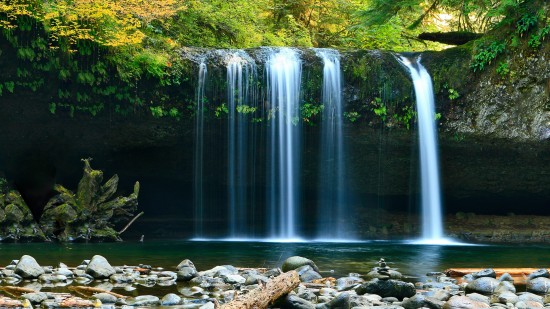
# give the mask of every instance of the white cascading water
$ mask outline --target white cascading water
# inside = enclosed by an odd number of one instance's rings
[[[195,213],[195,237],[203,237],[204,201],[203,175],[204,149],[204,115],[205,93],[205,88],[207,73],[207,66],[205,61],[200,61],[199,68],[196,101],[195,122],[195,169],[194,173]]]
[[[266,70],[268,82],[269,113],[270,121],[269,145],[270,166],[268,172],[269,187],[267,221],[269,238],[289,240],[297,238],[298,208],[298,196],[300,161],[300,108],[301,62],[299,55],[295,50],[288,48],[283,48],[271,51],[266,64]]]
[[[251,233],[248,218],[249,220],[248,207],[249,205],[247,188],[249,179],[249,168],[252,165],[249,159],[249,149],[253,148],[248,136],[248,124],[251,120],[247,118],[247,114],[253,106],[248,106],[256,103],[255,93],[252,89],[256,78],[256,65],[241,50],[228,55],[227,63],[228,118],[228,186],[229,208],[229,238],[244,238],[249,237]]]
[[[420,154],[421,180],[422,231],[422,237],[418,243],[437,244],[449,243],[449,240],[444,237],[444,229],[443,225],[439,167],[437,130],[436,126],[434,96],[432,82],[430,75],[420,62],[419,58],[414,64],[408,59],[404,57],[400,57],[400,61],[408,68],[411,74],[417,102],[416,106],[418,117],[418,127]]]
[[[321,140],[320,163],[319,169],[320,173],[319,201],[317,227],[317,238],[325,240],[351,238],[346,228],[345,215],[347,213],[344,198],[345,182],[344,171],[343,115],[342,84],[342,77],[339,51],[327,49],[317,49],[316,53],[323,61],[323,86],[322,90],[323,118],[321,125]]]

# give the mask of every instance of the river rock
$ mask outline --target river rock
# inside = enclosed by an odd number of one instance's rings
[[[538,277],[532,280],[527,280],[526,289],[527,292],[529,292],[542,295],[547,293],[549,291],[550,287],[550,279],[543,277]]]
[[[405,297],[411,297],[416,294],[416,290],[414,284],[391,279],[389,280],[384,280],[374,279],[361,285],[355,290],[359,296],[366,293],[372,294],[376,294],[382,297],[395,297],[399,299],[403,299]]]
[[[465,289],[466,293],[478,293],[486,295],[490,295],[494,292],[496,288],[501,282],[500,282],[494,278],[490,277],[483,277],[476,279],[468,284]]]
[[[180,304],[182,300],[181,297],[176,294],[172,293],[168,293],[170,294],[166,294],[160,301],[162,306],[173,306],[178,305]]]
[[[497,303],[506,304],[510,303],[515,304],[519,299],[517,295],[513,293],[508,291],[505,291],[500,293],[492,295],[490,301],[492,304]]]
[[[513,283],[514,281],[513,277],[508,273],[503,273],[499,278],[498,280],[502,282],[503,281],[505,281]]]
[[[338,291],[348,290],[355,287],[359,284],[364,283],[363,279],[358,277],[354,277],[348,276],[350,277],[343,277],[336,280],[336,287]]]
[[[495,293],[499,294],[497,293],[507,292],[516,293],[516,289],[514,285],[511,282],[507,281],[502,281],[502,283],[501,281],[495,289],[494,292]]]
[[[471,274],[467,274],[463,276],[462,279],[463,282],[469,283],[475,280],[474,276]]]
[[[446,303],[443,301],[441,301],[434,298],[425,296],[421,294],[417,294],[412,297],[406,299],[402,302],[401,306],[405,308],[406,309],[415,309],[419,308],[426,307],[434,309],[440,309]]]
[[[550,274],[547,269],[542,268],[530,273],[527,277],[527,279],[530,280],[541,277],[548,278],[550,278]]]
[[[310,282],[316,279],[321,279],[322,277],[319,273],[314,270],[310,265],[304,265],[296,270],[299,276],[301,282]]]
[[[444,304],[442,308],[445,309],[472,309],[485,308],[489,308],[491,307],[487,304],[483,302],[479,302],[465,296],[453,296]]]
[[[472,275],[474,278],[475,279],[486,277],[495,278],[496,280],[496,273],[492,268],[488,268],[474,273],[472,273]]]
[[[402,279],[403,275],[401,273],[394,270],[388,270],[388,274],[389,275],[380,274],[378,271],[378,267],[376,267],[370,272],[366,275],[366,278],[370,280],[371,279],[377,278],[379,279],[388,278],[388,275],[390,279]]]
[[[32,256],[27,255],[23,255],[16,265],[14,271],[14,273],[20,276],[25,279],[34,279],[45,273],[45,271],[37,262]]]
[[[73,278],[74,276],[73,272],[67,268],[59,268],[55,270],[54,274],[59,275],[63,275],[67,277],[68,278]]]
[[[529,292],[521,292],[523,293],[519,293],[519,301],[533,301],[541,303],[542,304],[547,302],[545,301],[544,301],[543,297]]]
[[[295,270],[306,265],[308,265],[312,267],[312,268],[315,272],[319,272],[318,268],[312,260],[303,257],[297,256],[293,256],[288,258],[283,262],[283,264],[281,268],[283,272],[287,272],[291,270]]]
[[[541,304],[537,302],[531,301],[518,301],[515,305],[517,309],[527,309],[538,308],[542,308],[545,307]]]
[[[295,295],[287,295],[287,297],[286,297],[281,305],[281,309],[315,309],[315,305],[310,302]]]
[[[335,298],[328,302],[323,304],[319,304],[314,308],[319,309],[333,309],[346,308],[350,308],[350,297],[349,293],[345,292],[335,297]]]
[[[90,261],[86,268],[86,274],[90,275],[96,279],[108,279],[111,275],[115,274],[115,270],[109,263],[106,258],[100,255],[95,255]]]
[[[109,277],[109,280],[114,283],[131,283],[135,282],[135,279],[133,275],[131,274],[126,274],[128,273],[124,274],[114,274]]]
[[[467,294],[466,296],[473,300],[478,302],[482,302],[488,304],[489,306],[490,302],[490,298],[487,296],[476,293],[470,293],[472,294]]]
[[[117,297],[111,294],[107,293],[97,293],[92,296],[93,299],[97,299],[101,301],[101,303],[106,304],[115,304],[117,301]]]
[[[45,300],[48,299],[48,295],[45,293],[41,292],[38,292],[34,293],[27,293],[22,295],[21,297],[30,301],[32,303],[30,304],[36,305],[41,303]]]
[[[245,285],[251,285],[261,283],[259,282],[265,283],[269,280],[268,278],[262,275],[251,273],[253,274],[249,274],[246,278]]]
[[[242,284],[246,282],[246,279],[243,277],[239,275],[228,274],[230,275],[225,275],[221,276],[225,283],[232,284]]]
[[[155,306],[159,304],[159,298],[155,296],[151,295],[141,295],[143,296],[138,296],[134,298],[127,299],[127,301],[128,305],[133,306]]]

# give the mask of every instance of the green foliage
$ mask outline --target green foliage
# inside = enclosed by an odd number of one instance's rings
[[[301,107],[300,106],[301,116],[304,122],[311,125],[313,124],[313,118],[314,118],[324,110],[324,105],[318,105],[309,103],[304,103]]]
[[[11,93],[15,92],[14,91],[15,83],[12,81],[8,81],[4,83],[4,85],[5,89],[6,89]]]
[[[448,96],[450,100],[454,100],[459,98],[460,96],[460,94],[455,89],[451,88],[449,88],[448,91]]]
[[[485,47],[480,48],[474,56],[471,64],[471,68],[476,72],[481,71],[487,66],[491,64],[496,58],[506,50],[506,44],[502,42],[495,41]]]
[[[442,118],[442,114],[440,113],[435,113],[434,117],[434,121],[435,119],[436,121],[441,119]]]
[[[239,105],[236,107],[236,111],[239,113],[244,114],[248,114],[256,112],[257,108],[256,107],[252,107],[245,105]]]
[[[222,114],[228,114],[229,112],[229,110],[226,104],[224,103],[220,104],[222,105],[217,106],[215,110],[215,114],[216,118],[220,118]]]
[[[387,110],[386,105],[382,100],[381,98],[377,97],[370,103],[373,107],[372,106],[372,110],[375,114],[375,115],[379,116],[383,123],[384,122],[386,121],[387,114]]]
[[[53,102],[49,104],[49,110],[51,114],[55,114],[57,105],[55,104],[57,103],[53,103]]]
[[[509,62],[501,61],[501,63],[500,61],[496,70],[497,73],[502,77],[504,77],[510,73],[510,69],[508,63]]]
[[[401,113],[397,113],[397,112],[392,116],[394,120],[395,121],[399,124],[405,126],[408,131],[409,131],[412,120],[416,118],[416,112],[413,106],[407,106],[409,105],[405,106],[401,109]]]
[[[531,35],[531,37],[529,41],[528,40],[528,45],[533,48],[539,48],[542,44],[542,43],[550,33],[550,25],[548,25],[538,30],[540,31],[536,33]]]
[[[356,122],[360,117],[360,114],[357,112],[353,111],[351,112],[344,112],[344,117],[349,121],[352,123]]]
[[[516,26],[516,32],[521,36],[527,32],[533,27],[537,25],[538,21],[538,17],[535,15],[529,14],[525,14],[517,21]]]

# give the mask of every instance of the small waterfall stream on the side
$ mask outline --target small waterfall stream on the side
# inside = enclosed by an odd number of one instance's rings
[[[204,154],[204,115],[205,93],[205,87],[207,75],[207,66],[204,60],[199,63],[199,68],[197,88],[196,99],[195,122],[195,150],[194,165],[195,169],[194,174],[195,213],[195,237],[203,237],[204,203],[204,190],[203,185],[204,181],[203,176]]]
[[[430,75],[421,63],[419,58],[415,63],[404,57],[398,58],[409,70],[411,74],[416,97],[416,108],[418,116],[418,127],[420,154],[421,182],[421,214],[422,232],[421,239],[416,243],[433,244],[444,244],[453,242],[444,236],[439,168],[438,143],[435,115],[435,107],[432,81]]]
[[[300,164],[300,97],[301,75],[301,62],[298,52],[290,48],[272,49],[266,64],[270,114],[269,145],[268,155],[270,159],[268,174],[268,181],[269,185],[267,218],[268,234],[270,238],[290,240],[298,237],[299,208],[298,193]]]
[[[342,76],[340,62],[340,55],[338,51],[327,49],[317,49],[316,54],[323,60],[323,77],[322,98],[323,108],[321,128],[321,142],[319,171],[320,175],[318,194],[319,198],[317,216],[317,238],[324,240],[329,240],[350,238],[351,236],[345,227],[346,203],[344,199],[345,181],[344,176],[345,172],[344,157],[343,124]]]

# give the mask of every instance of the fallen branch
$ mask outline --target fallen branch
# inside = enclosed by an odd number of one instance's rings
[[[297,287],[300,282],[298,273],[295,271],[289,271],[291,272],[284,273],[270,280],[264,285],[251,291],[247,294],[241,295],[232,301],[222,306],[221,309],[264,309],[281,297],[287,294]]]
[[[15,296],[19,296],[26,293],[35,293],[36,291],[32,289],[20,287],[12,286],[2,286],[1,288],[0,286],[0,291],[3,291],[7,293]]]
[[[118,298],[126,298],[127,296],[109,291],[104,289],[92,287],[82,286],[69,286],[69,290],[79,293],[83,295],[87,295],[90,296],[96,293],[106,293],[114,296]]]
[[[120,234],[121,234],[127,230],[131,224],[133,224],[140,216],[144,214],[143,210],[142,212],[141,212],[132,219],[122,230],[117,233]]]

